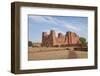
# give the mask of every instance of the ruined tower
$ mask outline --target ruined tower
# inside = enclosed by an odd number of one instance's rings
[[[48,36],[47,32],[43,32],[42,35],[42,46],[45,46],[50,47],[55,45],[56,41],[55,37],[56,38],[55,34],[56,35],[55,31],[53,30],[51,30],[49,35]]]
[[[48,36],[47,32],[43,32],[42,35],[42,46],[46,46],[46,45],[48,41],[47,38],[48,40]]]
[[[51,30],[50,33],[49,38],[50,42],[49,40],[50,46],[54,46],[56,42],[56,34],[54,30]]]

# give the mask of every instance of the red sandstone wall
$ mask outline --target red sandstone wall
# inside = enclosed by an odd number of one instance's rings
[[[51,30],[49,35],[45,32],[42,33],[42,46],[46,46],[50,47],[54,46],[58,46],[70,44],[80,44],[79,36],[75,33],[73,32],[67,32],[65,36],[61,33],[58,34],[58,37],[56,37],[56,32],[52,30]]]

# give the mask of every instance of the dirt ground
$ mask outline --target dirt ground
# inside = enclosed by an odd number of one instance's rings
[[[28,60],[50,60],[54,59],[52,60],[59,59],[73,59],[86,58],[88,57],[88,52],[87,51],[83,51],[71,50],[67,50],[64,48],[48,48],[44,47],[46,48],[40,47],[42,48],[36,48],[38,47],[34,48],[30,47],[28,53]]]

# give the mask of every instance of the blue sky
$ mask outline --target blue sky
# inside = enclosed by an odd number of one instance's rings
[[[49,33],[51,29],[55,30],[57,34],[58,33],[60,32],[64,34],[68,31],[71,31],[77,33],[79,36],[84,37],[87,39],[88,37],[88,18],[86,17],[82,17],[68,16],[44,16],[40,15],[42,16],[34,15],[29,15],[28,18],[28,22],[29,30],[28,28],[29,32],[29,41],[36,42],[41,42],[42,38],[42,32],[47,32]]]

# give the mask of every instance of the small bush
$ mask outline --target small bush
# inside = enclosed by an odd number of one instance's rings
[[[31,47],[32,47],[32,41],[28,41],[28,46]]]

